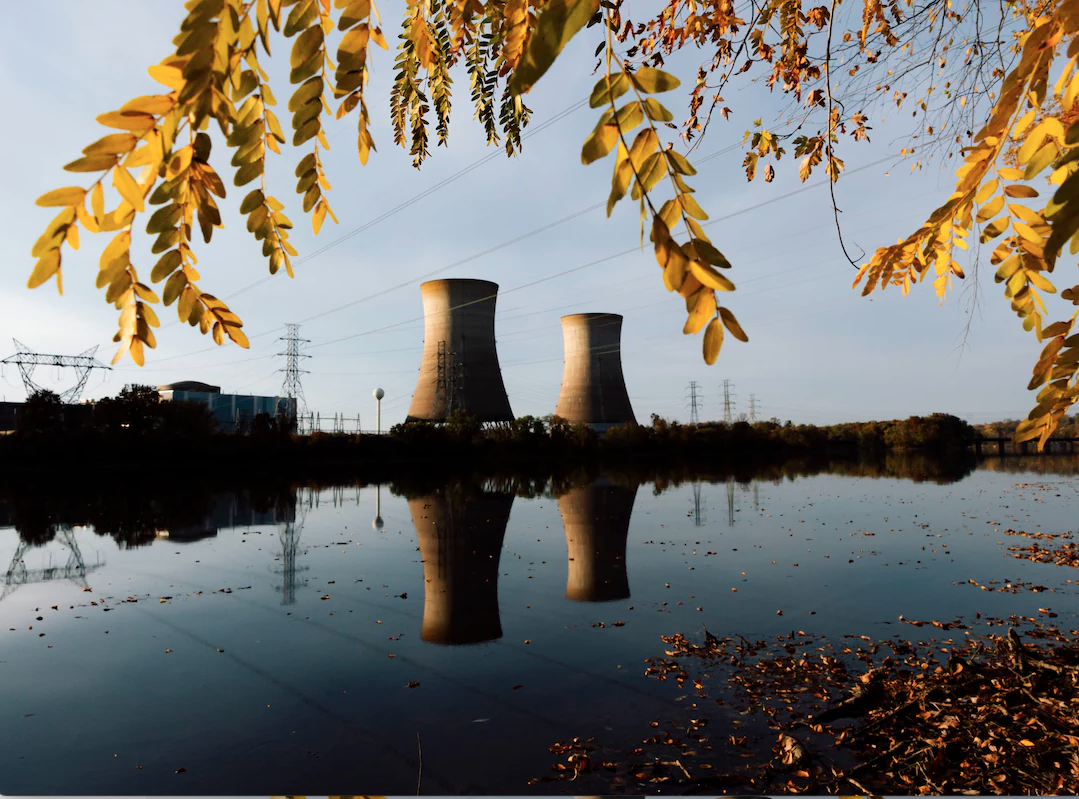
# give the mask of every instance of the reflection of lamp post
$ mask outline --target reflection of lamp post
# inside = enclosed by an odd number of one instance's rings
[[[373,391],[373,395],[376,400],[377,435],[381,433],[381,417],[380,415],[381,399],[386,395],[382,388],[377,388]]]
[[[380,530],[384,528],[384,522],[380,515],[380,496],[381,484],[376,484],[376,514],[372,524],[373,529]]]

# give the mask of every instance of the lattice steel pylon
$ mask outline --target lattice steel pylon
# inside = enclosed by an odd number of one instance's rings
[[[30,583],[67,579],[80,588],[88,588],[86,575],[104,565],[101,561],[87,567],[74,536],[74,531],[69,528],[58,531],[57,538],[69,549],[69,557],[66,566],[48,566],[41,569],[27,570],[24,558],[31,545],[26,542],[20,542],[4,578],[3,588],[0,592],[0,602],[15,591],[19,586]]]
[[[3,359],[0,363],[17,365],[28,397],[44,389],[31,378],[35,368],[40,365],[75,369],[77,373],[76,385],[59,394],[61,402],[70,403],[77,402],[93,369],[111,369],[93,357],[99,347],[95,346],[78,355],[70,356],[36,353],[17,340],[12,339],[17,349],[16,354]]]
[[[700,385],[695,381],[691,381],[687,389],[689,391],[690,417],[690,423],[694,425],[699,424],[699,405],[698,401],[702,396],[700,389]]]
[[[283,578],[282,584],[277,588],[282,594],[282,605],[290,605],[295,603],[295,592],[297,585],[297,572],[307,571],[308,567],[304,566],[297,566],[296,558],[299,553],[299,540],[306,514],[305,510],[300,506],[298,520],[284,522],[279,532],[282,551],[280,558],[281,566],[277,573],[281,574]]]
[[[276,355],[286,359],[285,366],[281,371],[285,373],[285,378],[283,384],[283,393],[289,404],[289,411],[292,421],[306,413],[306,402],[303,392],[300,376],[308,372],[300,368],[301,360],[312,356],[301,352],[302,346],[311,342],[306,339],[302,339],[298,337],[299,324],[286,324],[286,335],[278,340],[286,341],[286,350]]]

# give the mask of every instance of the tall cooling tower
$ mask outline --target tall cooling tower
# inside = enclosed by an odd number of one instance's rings
[[[471,494],[466,499],[441,492],[407,500],[418,537],[420,550],[424,565],[424,606],[421,639],[428,642],[451,645],[472,644],[497,639],[502,636],[499,612],[497,586],[499,560],[514,495],[497,493]]]
[[[600,430],[616,425],[636,422],[624,380],[620,355],[620,340],[622,316],[614,314],[586,313],[562,316],[564,344],[564,375],[555,414],[573,423],[584,422]]]
[[[630,594],[626,564],[627,537],[637,486],[629,487],[614,484],[603,478],[591,484],[574,488],[557,498],[566,533],[568,556],[567,599],[585,602],[603,602],[629,598]]]
[[[454,410],[460,409],[482,422],[513,421],[513,416],[501,375],[497,356],[494,331],[497,284],[483,280],[449,279],[425,282],[421,287],[425,319],[424,347],[417,386],[406,421],[417,420],[439,421],[447,419]]]

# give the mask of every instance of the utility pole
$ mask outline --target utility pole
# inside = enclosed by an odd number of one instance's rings
[[[724,420],[728,425],[732,423],[733,419],[733,400],[735,395],[730,391],[733,387],[729,379],[724,379],[723,383],[724,401]]]
[[[690,423],[694,425],[699,424],[699,406],[698,402],[702,397],[700,391],[700,387],[697,381],[691,381],[688,386],[690,410]]]
[[[312,357],[301,352],[303,346],[311,342],[298,336],[299,324],[286,324],[286,335],[279,340],[286,341],[285,352],[278,353],[278,357],[285,357],[285,368],[277,371],[284,372],[283,392],[288,401],[288,412],[293,422],[306,411],[306,403],[301,383],[301,375],[309,372],[300,368],[301,359]]]
[[[749,411],[750,419],[751,423],[756,423],[756,412],[755,395],[751,394],[749,398]]]

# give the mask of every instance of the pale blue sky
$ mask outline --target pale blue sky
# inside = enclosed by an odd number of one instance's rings
[[[716,120],[693,159],[702,162],[692,184],[713,221],[709,235],[732,262],[738,291],[726,298],[751,338],[748,345],[729,339],[712,368],[701,360],[701,336],[683,336],[684,303],[666,291],[649,247],[515,292],[517,286],[632,249],[637,241],[636,209],[625,200],[608,220],[600,209],[437,275],[494,280],[501,285],[496,332],[505,382],[515,415],[553,413],[562,371],[561,315],[592,311],[624,314],[622,353],[627,386],[640,422],[654,412],[685,421],[688,381],[702,384],[702,418],[722,415],[722,379],[731,379],[741,413],[755,394],[759,416],[822,423],[950,412],[973,421],[1025,416],[1034,398],[1025,388],[1039,344],[1022,331],[987,266],[981,277],[982,300],[960,359],[972,280],[960,283],[942,309],[927,281],[906,299],[894,288],[869,300],[849,288],[855,273],[837,246],[826,187],[798,191],[797,161],[788,154],[773,184],[745,183],[740,137],[755,118],[774,119],[782,104],[755,87],[727,92],[731,121]],[[599,112],[581,107],[528,138],[520,158],[497,156],[379,222],[376,218],[461,173],[488,154],[468,96],[467,75],[456,74],[450,148],[435,148],[423,171],[413,170],[408,152],[394,146],[387,116],[393,53],[375,51],[369,102],[378,151],[363,168],[355,153],[355,116],[327,125],[333,150],[325,159],[338,226],[328,221],[315,238],[294,189],[293,168],[305,152],[286,147],[268,160],[267,181],[297,226],[291,239],[301,256],[295,281],[282,273],[243,292],[269,273],[236,208],[246,189],[233,188],[224,146],[212,158],[230,191],[212,245],[196,245],[204,290],[224,298],[242,318],[252,346],[248,352],[231,345],[208,351],[213,341],[175,323],[175,308],[159,308],[158,346],[141,370],[126,359],[104,379],[92,376],[85,397],[110,396],[130,381],[157,384],[188,379],[210,382],[231,393],[279,393],[283,324],[302,321],[301,334],[311,342],[303,386],[311,410],[374,418],[373,387],[384,387],[383,425],[403,420],[417,377],[423,334],[419,278],[605,200],[612,164],[580,165],[579,151]],[[7,263],[0,282],[0,352],[14,351],[12,337],[41,352],[74,354],[100,343],[99,358],[110,361],[117,314],[93,285],[104,237],[83,234],[80,252],[64,254],[64,297],[51,285],[27,291],[31,247],[52,216],[32,203],[43,192],[86,179],[60,169],[105,132],[93,119],[134,97],[162,90],[145,71],[166,55],[182,15],[181,0],[51,0],[47,14],[31,3],[11,7],[0,30],[0,77],[7,115],[0,136],[3,165],[0,241]],[[951,167],[910,174],[910,166],[888,161],[843,178],[837,187],[847,240],[870,251],[913,231],[949,192]],[[597,28],[580,35],[528,97],[533,131],[589,95]],[[848,172],[899,151],[906,126],[871,115],[871,144],[844,143]],[[278,40],[269,67],[287,131],[287,42]],[[147,280],[152,263],[147,236],[137,226],[132,256]],[[24,397],[17,370],[8,366],[0,390],[10,400]],[[699,54],[689,52],[667,64],[691,83]],[[679,120],[685,117],[687,92],[680,88],[664,98]],[[400,0],[384,0],[380,7],[391,28],[399,13]],[[62,389],[71,376],[42,370],[42,382]],[[413,279],[411,284],[364,302],[366,297]]]

